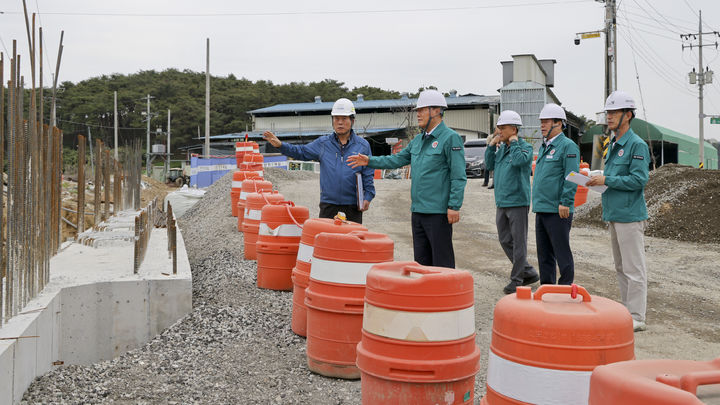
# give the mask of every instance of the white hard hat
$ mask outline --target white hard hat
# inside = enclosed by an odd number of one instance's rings
[[[425,107],[438,107],[447,108],[447,103],[443,94],[436,90],[431,89],[425,90],[420,93],[418,99],[415,109],[419,109]]]
[[[544,106],[539,115],[539,119],[554,119],[567,120],[565,110],[557,104],[553,103],[549,103]]]
[[[356,114],[354,105],[350,99],[344,98],[339,98],[334,104],[331,112],[331,116],[354,116]]]
[[[613,91],[608,97],[606,101],[605,107],[605,111],[621,110],[626,109],[636,109],[635,102],[633,98],[628,94],[622,91]]]
[[[509,125],[522,126],[522,121],[520,116],[517,112],[510,110],[506,110],[501,112],[501,113],[496,124],[497,126],[504,125]]]

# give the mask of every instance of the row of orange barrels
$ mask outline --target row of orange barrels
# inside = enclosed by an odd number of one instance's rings
[[[245,257],[258,260],[258,287],[293,291],[292,331],[306,337],[308,369],[323,375],[342,378],[360,378],[363,404],[405,403],[471,404],[474,400],[474,380],[480,364],[480,349],[475,343],[473,278],[468,271],[420,266],[413,262],[393,262],[393,242],[386,235],[370,232],[362,225],[337,219],[310,219],[308,210],[285,200],[267,181],[245,179],[240,190],[247,190],[242,217],[238,214],[239,228],[245,231]],[[580,286],[542,286],[533,294],[528,286],[500,300],[495,307],[487,379],[487,392],[482,404],[556,403],[561,404],[637,404],[702,404],[702,396],[720,395],[720,391],[697,392],[699,386],[720,383],[720,359],[710,362],[661,360],[636,362],[631,318],[623,306],[611,300],[592,296]]]

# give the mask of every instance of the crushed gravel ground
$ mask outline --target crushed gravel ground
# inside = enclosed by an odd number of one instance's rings
[[[256,262],[242,259],[243,236],[236,230],[237,220],[230,216],[229,193],[232,174],[225,176],[208,189],[204,197],[179,219],[188,252],[193,276],[193,311],[146,345],[112,360],[89,366],[68,366],[59,368],[37,379],[25,393],[22,404],[51,403],[90,404],[97,403],[142,404],[360,404],[360,382],[321,377],[312,373],[306,367],[305,340],[291,332],[291,293],[257,289],[256,284]],[[278,168],[265,173],[271,182],[289,174]],[[303,179],[318,178],[316,173],[301,173]]]
[[[651,172],[645,191],[649,217],[645,234],[649,236],[699,243],[720,243],[720,218],[717,214],[717,209],[720,204],[720,170],[703,170],[676,164],[667,164]],[[573,222],[574,226],[608,227],[601,219],[602,207],[598,200],[577,211]]]

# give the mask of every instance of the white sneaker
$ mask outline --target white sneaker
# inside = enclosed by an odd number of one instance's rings
[[[645,331],[647,328],[646,323],[642,321],[638,321],[633,319],[633,328],[634,332],[643,331]]]

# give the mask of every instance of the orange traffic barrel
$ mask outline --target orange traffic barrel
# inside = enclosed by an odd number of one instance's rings
[[[242,186],[242,181],[246,179],[250,179],[257,178],[256,172],[244,171],[237,170],[233,174],[233,178],[231,186],[231,210],[233,218],[238,216],[237,207],[239,196],[241,192]]]
[[[280,194],[275,192],[269,193],[265,191],[260,193],[252,193],[248,194],[244,212],[244,220],[237,225],[241,227],[244,234],[244,258],[247,260],[257,260],[256,245],[261,219],[261,211],[264,206],[270,204],[278,204],[284,201],[284,197]]]
[[[248,164],[251,171],[257,172],[259,176],[263,176],[264,166],[263,168],[264,159],[263,155],[258,153],[249,153],[244,156],[243,160],[243,164]]]
[[[291,275],[297,256],[302,230],[302,225],[309,217],[309,211],[307,207],[295,206],[290,200],[276,205],[265,205],[261,211],[261,218],[256,245],[257,259],[257,286],[261,288],[290,291],[292,287]]]
[[[243,180],[240,194],[238,195],[238,199],[236,203],[236,211],[238,219],[238,224],[239,226],[243,223],[246,199],[248,194],[251,193],[263,191],[272,191],[272,182],[267,181],[256,178]]]
[[[244,232],[243,225],[247,222],[253,230],[254,241],[252,242],[253,246],[257,239],[257,234],[261,217],[261,213],[262,207],[268,204],[276,204],[285,200],[284,199],[283,195],[274,190],[270,191],[261,191],[258,193],[251,193],[247,194],[242,221],[238,219],[237,231]],[[247,241],[248,235],[245,236],[245,241]]]
[[[532,166],[531,171],[531,175],[534,176],[535,167],[536,167],[537,156],[536,154],[533,158]]]
[[[307,362],[309,370],[322,375],[350,379],[360,378],[360,372],[356,365],[356,347],[361,338],[366,277],[369,270],[375,264],[393,260],[394,243],[386,234],[363,231],[355,231],[347,234],[327,233],[319,233],[315,239],[310,278],[306,293],[305,304],[307,308]]]
[[[720,358],[708,362],[680,360],[655,360],[627,361],[597,367],[591,374],[589,404],[594,405],[612,404],[617,405],[651,404],[656,405],[699,405],[709,403],[720,404]]]
[[[241,163],[243,163],[243,159],[245,154],[249,153],[253,153],[254,150],[253,145],[254,144],[258,145],[254,142],[236,142],[235,154],[237,167],[239,168]]]
[[[474,287],[472,275],[464,270],[423,266],[415,262],[392,262],[375,265],[368,273],[362,334],[362,339],[357,348],[357,365],[362,372],[361,391],[363,404],[473,404],[475,379],[480,365],[480,349],[475,342]]]
[[[382,170],[380,169],[376,169],[374,172],[374,179],[382,179]]]
[[[583,205],[587,200],[588,188],[584,186],[578,185],[577,188],[574,201],[574,206],[577,207]],[[583,175],[589,176],[589,164],[585,162],[580,162],[580,173],[585,174]]]
[[[239,170],[246,171],[250,171],[256,173],[258,177],[263,178],[264,178],[264,173],[262,165],[262,164],[257,165],[259,164],[244,162],[238,166]]]
[[[367,231],[367,228],[357,223],[338,219],[319,218],[308,220],[304,223],[295,266],[292,270],[293,293],[292,314],[291,325],[293,332],[301,336],[306,336],[307,315],[305,303],[305,290],[309,283],[315,236],[321,232],[332,233],[348,233],[353,231],[362,230]]]
[[[546,285],[540,286],[534,294],[529,287],[518,287],[517,293],[504,297],[496,304],[494,312],[491,344],[488,361],[487,392],[481,403],[489,405],[508,404],[564,404],[587,403],[591,371],[599,365],[634,359],[634,336],[631,316],[624,306],[610,299],[591,295],[582,287],[575,285]]]

